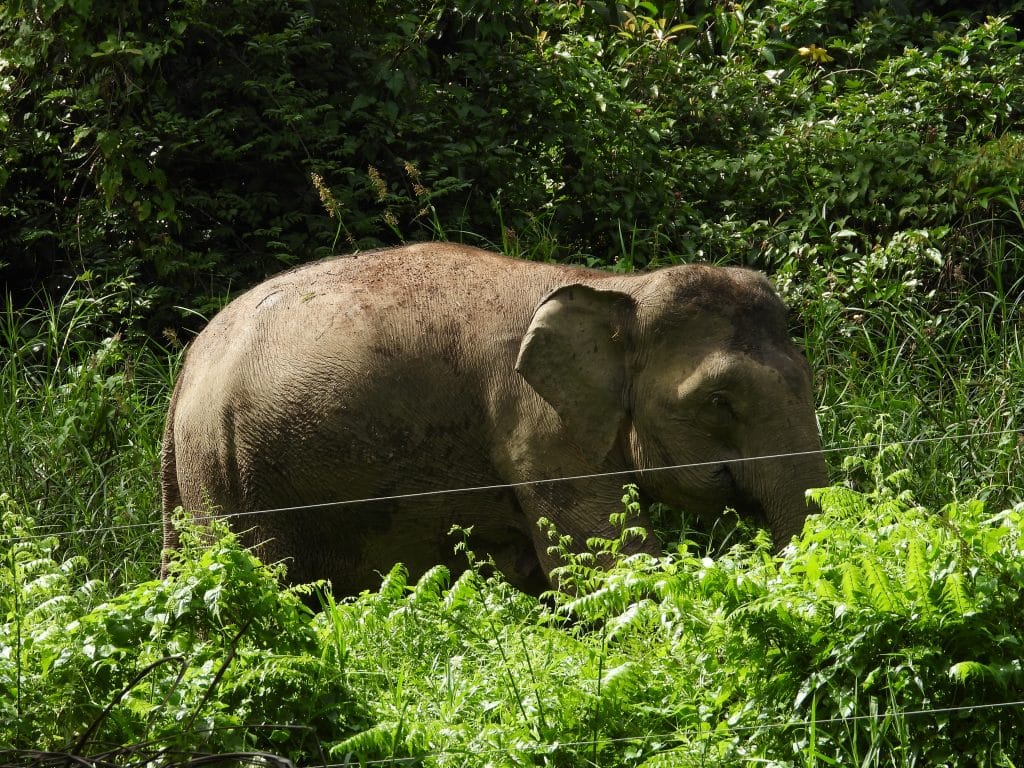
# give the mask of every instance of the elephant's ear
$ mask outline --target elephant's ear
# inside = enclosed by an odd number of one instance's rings
[[[626,358],[629,332],[634,312],[634,301],[622,292],[599,290],[583,284],[572,284],[555,289],[544,298],[536,309],[519,351],[516,369],[539,395],[554,408],[573,441],[594,460],[604,459],[613,446],[625,414]]]

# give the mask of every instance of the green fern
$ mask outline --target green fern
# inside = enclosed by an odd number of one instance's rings
[[[610,618],[607,623],[607,635],[609,640],[617,640],[633,633],[640,633],[648,630],[653,626],[657,626],[662,616],[660,608],[653,601],[644,599],[631,604],[622,612]]]
[[[974,606],[966,587],[965,581],[961,571],[952,571],[944,579],[941,595],[943,614],[948,619],[961,620],[971,615],[974,611]]]
[[[630,661],[625,661],[605,671],[600,681],[600,690],[602,699],[612,701],[623,701],[633,697],[638,687],[642,685],[645,677],[643,665]]]
[[[894,589],[890,580],[883,567],[868,554],[860,558],[861,572],[874,608],[881,611],[892,613],[900,611],[904,606],[903,594]]]
[[[861,600],[861,596],[862,588],[861,584],[863,577],[862,571],[855,563],[848,561],[840,563],[842,596],[844,601],[850,605],[857,605]]]
[[[423,573],[413,589],[411,603],[416,604],[433,604],[439,601],[443,592],[450,582],[450,572],[445,566],[437,565]]]
[[[932,616],[935,611],[931,597],[931,583],[925,544],[919,539],[911,539],[908,545],[906,565],[904,571],[903,587],[911,601],[919,608],[926,617]]]
[[[382,581],[379,594],[383,597],[395,600],[402,598],[406,594],[408,587],[408,569],[401,563],[396,563],[391,569]]]
[[[398,724],[389,722],[381,722],[361,732],[347,738],[331,746],[329,753],[332,758],[343,760],[347,763],[354,760],[355,764],[359,764],[361,755],[393,754],[392,749],[395,743]]]

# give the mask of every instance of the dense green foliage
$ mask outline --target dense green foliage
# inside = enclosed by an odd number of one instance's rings
[[[0,5],[0,259],[8,292],[0,330],[0,763],[32,764],[28,749],[54,749],[125,764],[171,765],[194,753],[268,750],[307,764],[802,766],[1022,765],[1024,604],[1024,316],[1024,52],[1021,3],[900,0],[441,2],[354,0],[22,2]],[[660,510],[666,559],[634,558],[605,573],[587,556],[570,556],[561,576],[566,592],[541,603],[474,569],[452,583],[441,569],[410,585],[398,566],[376,592],[310,612],[228,536],[189,540],[168,581],[156,582],[160,537],[157,467],[163,413],[185,335],[232,292],[283,266],[339,251],[428,237],[492,244],[527,259],[570,259],[621,270],[696,258],[760,266],[774,275],[817,376],[818,414],[835,487],[818,492],[823,511],[780,557],[749,530],[700,532],[685,510]]]
[[[104,293],[113,282],[123,294],[122,321],[154,331],[174,321],[173,304],[209,311],[223,296],[291,263],[358,246],[443,236],[523,247],[543,255],[640,265],[679,257],[720,259],[776,268],[788,262],[795,243],[812,243],[817,258],[840,268],[905,231],[944,255],[941,265],[921,260],[930,287],[959,288],[959,280],[1015,282],[1021,269],[981,263],[977,243],[1021,230],[1018,206],[1023,140],[1017,127],[1024,105],[1024,61],[1016,29],[1005,16],[1021,4],[897,3],[803,0],[780,2],[478,2],[250,0],[240,3],[46,1],[9,4],[0,11],[0,255],[21,301],[41,284],[60,290],[78,278]],[[322,215],[320,192],[330,194],[333,220]]]
[[[84,292],[38,311],[17,313],[9,301],[0,315],[0,491],[9,494],[16,504],[37,514],[43,530],[62,532],[61,545],[65,552],[93,552],[91,577],[130,583],[154,573],[159,560],[159,538],[152,522],[160,503],[158,482],[159,440],[174,372],[170,357],[145,347],[129,347],[119,335],[102,337],[109,332],[110,297],[90,297]]]
[[[79,562],[53,559],[54,539],[22,538],[8,552],[0,586],[1,646],[11,650],[0,667],[3,713],[0,741],[12,746],[67,749],[81,755],[109,754],[102,744],[144,744],[139,754],[166,760],[194,751],[277,751],[305,761],[369,761],[376,764],[469,765],[745,765],[754,756],[776,765],[1009,765],[1024,749],[1024,712],[1017,703],[1024,693],[1024,642],[1018,632],[1024,613],[1024,507],[992,515],[977,501],[928,512],[897,488],[901,474],[882,475],[883,484],[867,495],[837,487],[819,493],[823,509],[780,560],[769,555],[766,535],[712,559],[685,545],[664,561],[638,556],[609,571],[595,570],[589,556],[572,557],[564,570],[566,590],[547,606],[471,569],[452,584],[441,567],[409,585],[397,566],[377,592],[340,605],[329,601],[314,618],[228,535],[206,550],[192,539],[166,582],[146,582],[112,597],[94,582],[76,583]],[[4,496],[4,535],[17,537],[31,531],[13,503]]]
[[[0,610],[10,618],[0,643],[12,653],[0,673],[2,718],[7,724],[0,743],[17,747],[62,746],[80,752],[97,743],[127,745],[152,740],[164,750],[239,752],[258,744],[296,751],[362,721],[339,673],[338,660],[322,650],[299,597],[279,591],[275,575],[230,541],[205,551],[189,539],[189,556],[166,581],[147,581],[111,598],[102,583],[78,580],[81,557],[59,562],[50,556],[56,539],[34,536],[8,496],[1,496],[4,537],[23,537],[7,549],[0,592]]]

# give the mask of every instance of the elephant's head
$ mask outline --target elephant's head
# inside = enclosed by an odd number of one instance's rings
[[[637,482],[647,496],[702,516],[712,516],[728,506],[767,523],[779,548],[800,530],[809,510],[804,490],[828,483],[816,421],[809,366],[788,337],[785,308],[764,277],[753,271],[690,265],[657,271],[645,276],[568,285],[552,291],[537,308],[521,347],[516,369],[555,410],[573,442],[600,466],[624,462],[637,470]]]

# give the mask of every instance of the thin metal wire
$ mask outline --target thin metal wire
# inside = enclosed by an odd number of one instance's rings
[[[517,487],[671,471],[720,465],[723,461],[710,461],[667,466],[531,480],[509,483],[436,490],[251,511],[235,513],[231,517],[247,517],[262,514],[440,496],[445,495],[509,489]],[[1024,435],[1024,427],[961,435],[948,435],[860,445],[825,448],[820,450],[767,455],[733,460],[728,463],[776,460],[814,455],[911,446],[922,444],[1008,435]],[[523,745],[518,751],[542,750],[557,746],[576,748],[605,744],[677,740],[682,737],[702,735],[698,729],[684,729],[670,733],[609,738],[598,741],[588,740]],[[756,726],[728,726],[729,732],[738,733],[766,728],[807,728],[877,719],[890,713],[881,713],[874,715],[856,715],[810,720],[796,720]],[[963,706],[913,710],[894,713],[904,718],[1001,708],[1024,707],[1024,700]],[[156,527],[160,523],[137,523],[3,538],[4,543],[67,535]],[[403,763],[424,758],[463,754],[466,750],[438,750],[403,758],[389,758],[359,761],[358,765],[377,766]],[[348,762],[319,764],[319,768],[346,768],[357,763]],[[475,751],[493,753],[509,752],[507,748],[476,749]],[[197,522],[212,519],[218,516],[195,516]]]
[[[1024,435],[1024,427],[969,434],[914,438],[898,441],[826,448],[820,450],[785,453],[735,459],[697,462],[683,464],[556,477],[486,485],[432,490],[390,495],[341,500],[311,504],[234,512],[229,515],[195,515],[190,519],[199,523],[226,518],[239,519],[271,514],[415,499],[451,495],[514,489],[519,487],[591,480],[612,477],[623,477],[714,466],[776,460],[895,447],[906,447],[930,443],[973,439],[1011,434]],[[13,536],[0,540],[4,542],[26,541],[44,538],[160,527],[163,522],[146,522]]]
[[[888,716],[915,717],[1016,707],[1024,707],[1024,700],[903,711],[808,720],[793,720],[775,723],[767,723],[755,726],[740,726],[726,725],[725,730],[735,734],[766,729],[806,728],[879,719]],[[549,742],[538,742],[520,745],[515,751],[537,751],[557,746],[575,748],[626,743],[681,740],[681,738],[702,736],[709,739],[722,733],[717,729],[711,733],[693,728],[686,728],[672,733],[616,737],[599,740],[588,740]],[[354,765],[365,766],[400,764],[425,758],[464,754],[467,750],[445,749],[412,755],[405,758],[383,758],[375,760],[361,760],[339,763],[317,764],[317,768],[349,768]],[[511,753],[508,747],[493,747],[474,750],[476,754]]]
[[[0,768],[24,768],[34,766],[65,764],[69,761],[86,765],[128,766],[159,763],[169,767],[214,763],[230,759],[262,765],[268,762],[286,766],[293,765],[287,758],[264,752],[247,752],[201,755],[199,760],[181,754],[182,762],[159,760],[173,754],[162,749],[148,751],[129,746],[100,756],[81,757],[65,753],[28,750],[0,750],[0,757],[15,757],[18,761],[0,763]],[[464,755],[471,751],[476,755],[545,751],[549,753],[552,747],[580,748],[607,745],[662,741],[670,742],[692,737],[705,741],[722,736],[722,728],[711,731],[689,727],[667,733],[566,741],[521,743],[514,748],[493,746],[470,749],[441,749],[418,753],[405,757],[395,757],[364,760],[352,755],[352,759],[344,762],[316,762],[306,764],[305,768],[351,768],[355,766],[372,766],[416,764],[425,758]],[[750,726],[725,725],[724,730],[734,734],[767,729],[807,728],[874,720],[890,717],[920,717],[986,710],[1024,707],[1024,700],[1018,700],[951,707],[943,707],[807,720],[794,720]],[[141,762],[113,762],[117,758],[122,758],[133,754],[145,757]],[[221,729],[197,729],[196,734],[211,734]],[[245,726],[237,726],[228,730],[244,730]],[[268,726],[273,727],[296,728],[292,726]]]

